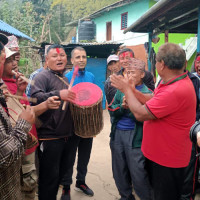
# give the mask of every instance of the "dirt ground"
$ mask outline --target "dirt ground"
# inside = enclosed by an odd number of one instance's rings
[[[74,200],[117,200],[120,198],[117,190],[112,176],[111,161],[111,154],[109,144],[110,122],[110,120],[109,115],[107,110],[104,110],[104,127],[100,134],[95,137],[93,141],[93,147],[90,160],[88,167],[88,171],[86,181],[86,182],[90,188],[91,187],[94,192],[94,196],[90,197],[86,196],[81,193],[74,190],[74,184],[72,185],[71,190],[71,199]],[[75,164],[73,178],[75,184],[76,168],[76,164]]]

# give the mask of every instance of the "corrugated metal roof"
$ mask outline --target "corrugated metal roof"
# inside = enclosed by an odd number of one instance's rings
[[[35,41],[35,40],[25,34],[13,27],[6,23],[1,20],[0,21],[0,31],[1,31],[8,34],[15,35],[17,37],[23,38],[31,41]]]
[[[79,46],[83,47],[86,51],[87,52],[87,56],[101,58],[107,58],[112,52],[113,51],[117,51],[117,50],[122,43],[77,43],[79,44],[71,43],[73,44],[68,44],[64,45],[62,44],[68,56],[70,57],[71,53],[71,52],[75,47]],[[45,43],[45,42],[41,44],[41,51],[45,52],[44,51],[45,45],[52,45],[49,43]]]
[[[170,33],[197,33],[198,21],[199,10],[200,4],[200,0],[161,0],[153,6],[143,15],[135,22],[126,29],[125,28],[124,33],[131,31],[132,32],[151,32],[154,34],[159,34],[165,32],[165,30],[169,30]]]

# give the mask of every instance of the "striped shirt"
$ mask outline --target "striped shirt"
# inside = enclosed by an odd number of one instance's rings
[[[36,75],[42,71],[43,71],[43,69],[45,68],[41,67],[35,71],[30,75],[29,80],[32,81],[35,77]],[[31,97],[31,85],[29,82],[26,89],[26,95],[27,97]]]

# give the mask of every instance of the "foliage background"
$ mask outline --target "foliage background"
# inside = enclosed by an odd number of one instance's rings
[[[22,61],[25,57],[28,64],[27,64],[20,67],[20,69],[27,77],[31,72],[40,67],[40,58],[38,54],[38,50],[29,47],[34,46],[40,46],[41,42],[57,43],[61,43],[65,42],[69,33],[74,27],[67,27],[65,24],[88,15],[97,10],[115,2],[119,0],[116,0],[63,0],[0,0],[0,19],[12,26],[16,28],[27,35],[33,38],[35,41],[34,43],[27,40],[20,40],[20,50]]]

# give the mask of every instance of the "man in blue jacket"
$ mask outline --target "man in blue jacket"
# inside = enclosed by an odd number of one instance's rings
[[[93,140],[93,138],[82,138],[78,136],[75,135],[74,142],[74,160],[75,162],[76,152],[78,148],[78,157],[77,168],[76,185],[75,190],[80,191],[89,196],[93,196],[94,194],[92,190],[86,185],[85,180],[86,175],[87,171],[87,167],[89,162],[92,146]],[[75,65],[79,67],[78,75],[76,77],[74,81],[73,86],[79,83],[84,82],[89,82],[94,83],[95,81],[94,75],[90,72],[86,71],[85,69],[87,62],[87,57],[85,49],[81,47],[77,47],[71,51],[71,61],[73,65],[73,69],[65,75],[70,83],[71,80],[73,75]],[[70,185],[72,182],[73,166],[69,171],[67,176],[65,177],[67,181],[68,179],[69,185],[68,190],[70,191]],[[70,196],[70,192],[68,193]]]

